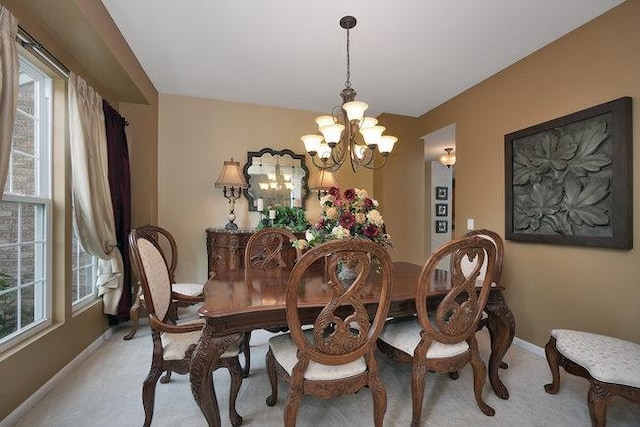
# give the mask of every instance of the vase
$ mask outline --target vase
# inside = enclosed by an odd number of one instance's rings
[[[358,275],[357,269],[346,264],[340,264],[338,268],[338,277],[343,283],[347,284],[351,284],[355,280]]]

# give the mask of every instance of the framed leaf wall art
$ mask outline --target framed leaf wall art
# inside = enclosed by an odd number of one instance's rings
[[[631,249],[633,244],[632,215],[632,98],[624,97],[505,135],[505,214],[506,222],[505,239],[517,241]]]

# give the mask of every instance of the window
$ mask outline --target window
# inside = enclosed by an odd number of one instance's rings
[[[71,288],[73,309],[79,308],[92,301],[97,297],[95,290],[95,286],[97,274],[96,268],[97,258],[92,256],[85,251],[79,241],[74,231],[72,237],[72,281]]]
[[[51,316],[50,244],[51,204],[51,185],[50,162],[51,140],[51,79],[27,59],[19,57],[19,88],[17,113],[12,142],[9,171],[2,201],[0,201],[0,345],[26,332],[49,324]]]

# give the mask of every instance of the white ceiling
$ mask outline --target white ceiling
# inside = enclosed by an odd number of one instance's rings
[[[346,31],[339,26],[340,17],[353,14],[359,22],[351,32],[351,81],[358,94],[357,99],[370,103],[369,114],[374,116],[386,112],[417,117],[622,2],[615,0],[338,0],[312,1],[286,0],[102,0],[107,9],[159,92],[323,112],[340,103],[339,95],[346,77]]]

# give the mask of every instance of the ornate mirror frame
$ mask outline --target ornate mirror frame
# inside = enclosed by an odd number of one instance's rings
[[[247,162],[243,168],[243,173],[249,186],[243,192],[248,201],[249,211],[257,211],[257,198],[263,198],[263,207],[265,211],[269,205],[294,206],[304,208],[309,192],[308,182],[309,176],[309,171],[306,165],[304,154],[297,154],[288,149],[276,151],[270,148],[264,148],[257,152],[249,151],[247,155]],[[277,189],[264,189],[259,186],[260,182],[266,185],[268,180],[271,185],[278,185]],[[276,180],[269,180],[268,175],[275,175]],[[284,186],[291,183],[292,189]],[[285,179],[290,176],[289,180]]]

